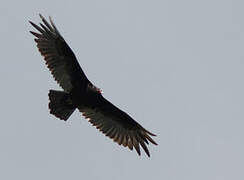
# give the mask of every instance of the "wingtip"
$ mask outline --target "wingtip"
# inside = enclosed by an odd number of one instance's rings
[[[34,23],[33,22],[29,20],[28,22],[33,26]]]
[[[158,145],[158,143],[154,142],[154,145]]]
[[[141,156],[140,148],[139,150],[135,148],[138,155]]]
[[[49,15],[49,21],[52,22],[53,22],[52,19],[51,15],[50,17]]]
[[[44,19],[44,17],[40,14],[42,13],[39,13],[39,17],[42,19]]]
[[[41,19],[45,19],[44,18],[41,14],[40,12],[39,14],[38,14]],[[35,24],[30,20],[27,21],[32,25]]]
[[[147,130],[145,131],[152,136],[157,136],[157,135],[152,133]]]

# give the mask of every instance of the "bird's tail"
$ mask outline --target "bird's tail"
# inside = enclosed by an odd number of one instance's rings
[[[63,91],[50,90],[48,95],[50,100],[49,105],[50,113],[61,119],[66,121],[74,111],[76,108],[72,103],[72,101],[69,94]]]

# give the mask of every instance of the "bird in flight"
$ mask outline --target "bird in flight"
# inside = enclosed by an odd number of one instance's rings
[[[39,26],[30,21],[30,24],[39,32],[30,31],[35,37],[34,41],[37,43],[37,47],[41,54],[43,56],[47,66],[54,78],[63,90],[64,91],[50,90],[48,95],[49,97],[49,105],[50,113],[62,120],[66,121],[77,108],[88,121],[99,130],[119,144],[129,148],[131,150],[135,149],[140,156],[140,148],[141,146],[150,158],[150,154],[147,146],[150,142],[155,145],[158,144],[150,137],[155,135],[144,128],[127,114],[115,106],[103,97],[100,89],[95,86],[90,82],[81,68],[73,52],[63,38],[50,17],[49,18],[50,24],[40,13],[40,17],[42,21]]]

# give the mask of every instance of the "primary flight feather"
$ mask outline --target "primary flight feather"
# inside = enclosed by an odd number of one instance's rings
[[[109,137],[119,144],[129,148],[130,150],[135,149],[139,155],[141,154],[140,149],[141,146],[150,158],[150,154],[147,146],[150,142],[156,145],[158,144],[150,137],[155,135],[144,128],[134,120],[126,113],[115,106],[103,97],[100,89],[94,86],[88,79],[81,68],[73,52],[59,32],[52,20],[49,18],[50,24],[41,14],[40,16],[42,22],[39,26],[30,21],[30,23],[38,32],[29,31],[35,36],[35,41],[39,50],[54,78],[64,91],[50,90],[48,95],[50,100],[49,105],[50,113],[62,120],[66,121],[74,111],[77,108],[88,121],[107,136]]]

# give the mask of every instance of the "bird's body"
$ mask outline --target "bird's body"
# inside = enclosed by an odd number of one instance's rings
[[[30,22],[40,33],[29,31],[36,37],[35,39],[38,48],[54,78],[62,88],[65,91],[50,90],[49,95],[49,105],[50,113],[62,120],[67,120],[76,108],[99,130],[119,144],[131,149],[131,151],[134,147],[140,156],[140,146],[144,149],[148,156],[150,155],[146,145],[150,142],[157,145],[155,141],[149,136],[156,136],[145,129],[128,115],[103,97],[100,89],[96,87],[90,82],[81,68],[74,54],[61,35],[50,18],[50,24],[40,15],[43,23],[38,26],[34,23]]]

